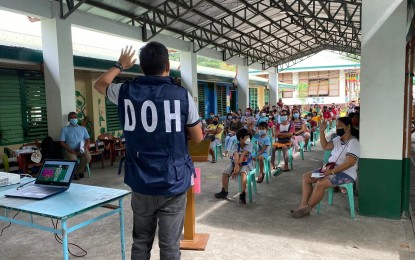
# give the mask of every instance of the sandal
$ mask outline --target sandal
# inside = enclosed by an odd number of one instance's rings
[[[212,159],[211,162],[212,163],[216,163],[217,162],[216,159]]]
[[[290,214],[294,218],[301,218],[305,216],[309,216],[312,209],[310,206],[307,206],[307,207],[297,210],[296,210]]]
[[[262,183],[264,179],[264,173],[261,173],[257,180],[257,183]]]

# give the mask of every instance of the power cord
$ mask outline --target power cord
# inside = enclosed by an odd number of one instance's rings
[[[37,180],[34,180],[30,181],[21,185],[17,187],[17,191],[18,190],[23,187],[31,183],[36,181]]]
[[[2,235],[4,230],[10,227],[12,223],[10,221],[9,224],[0,231],[0,238]],[[19,211],[11,218],[13,219],[21,212]]]
[[[83,257],[87,255],[87,251],[82,248],[79,246],[73,243],[68,243],[68,251],[72,256],[77,257]],[[73,254],[69,248],[69,244],[70,245],[74,246],[78,248],[82,251],[85,253],[81,255],[77,255]],[[62,238],[60,237],[55,233],[54,236],[55,236],[55,240],[60,244],[62,244]],[[59,220],[56,221],[56,225],[53,219],[51,219],[54,229],[57,229]]]

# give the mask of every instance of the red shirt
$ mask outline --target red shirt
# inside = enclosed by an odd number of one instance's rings
[[[330,119],[332,117],[330,112],[328,110],[325,112],[323,112],[323,118],[326,119]]]

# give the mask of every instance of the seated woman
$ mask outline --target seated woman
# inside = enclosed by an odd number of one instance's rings
[[[331,155],[328,162],[336,164],[333,169],[329,169],[322,173],[322,177],[316,178],[311,177],[312,172],[305,173],[302,180],[302,200],[298,208],[291,211],[292,217],[295,218],[300,218],[309,214],[314,206],[316,206],[322,199],[324,195],[324,191],[328,188],[342,184],[351,183],[355,181],[357,176],[358,159],[360,155],[360,147],[358,139],[354,135],[354,131],[350,117],[339,117],[336,123],[336,132],[338,137],[334,138],[332,142],[327,142],[324,133],[324,129],[326,129],[327,123],[325,120],[322,121],[320,129],[320,136],[321,145],[324,150],[332,150]],[[320,172],[319,168],[313,172]],[[313,190],[314,182],[316,184]]]
[[[299,110],[296,108],[291,112],[293,112],[293,116],[292,118],[294,126],[295,131],[293,140],[294,142],[294,146],[297,152],[299,149],[299,143],[301,142],[305,142],[305,147],[306,147],[310,137],[310,133],[308,132],[307,131],[306,121],[301,118]]]
[[[222,124],[219,124],[219,118],[218,116],[214,116],[212,120],[212,124],[209,124],[206,130],[205,129],[206,135],[207,136],[214,136],[214,140],[213,137],[211,140],[209,153],[212,157],[212,163],[216,163],[217,158],[215,158],[215,155],[214,150],[216,146],[216,145],[221,143],[222,133],[224,128]]]
[[[282,149],[283,153],[284,161],[285,165],[283,169],[284,173],[285,172],[289,171],[288,164],[288,150],[292,144],[292,137],[294,133],[294,125],[291,120],[288,119],[288,112],[285,110],[281,110],[280,117],[281,123],[277,125],[274,129],[274,134],[272,135],[279,139],[273,145],[271,156],[271,168],[276,169],[275,164],[274,166],[275,160],[275,153],[277,149]]]

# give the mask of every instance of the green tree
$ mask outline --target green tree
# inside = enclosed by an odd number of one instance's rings
[[[307,103],[308,91],[308,85],[305,83],[299,83],[298,86],[298,98],[303,105]]]

